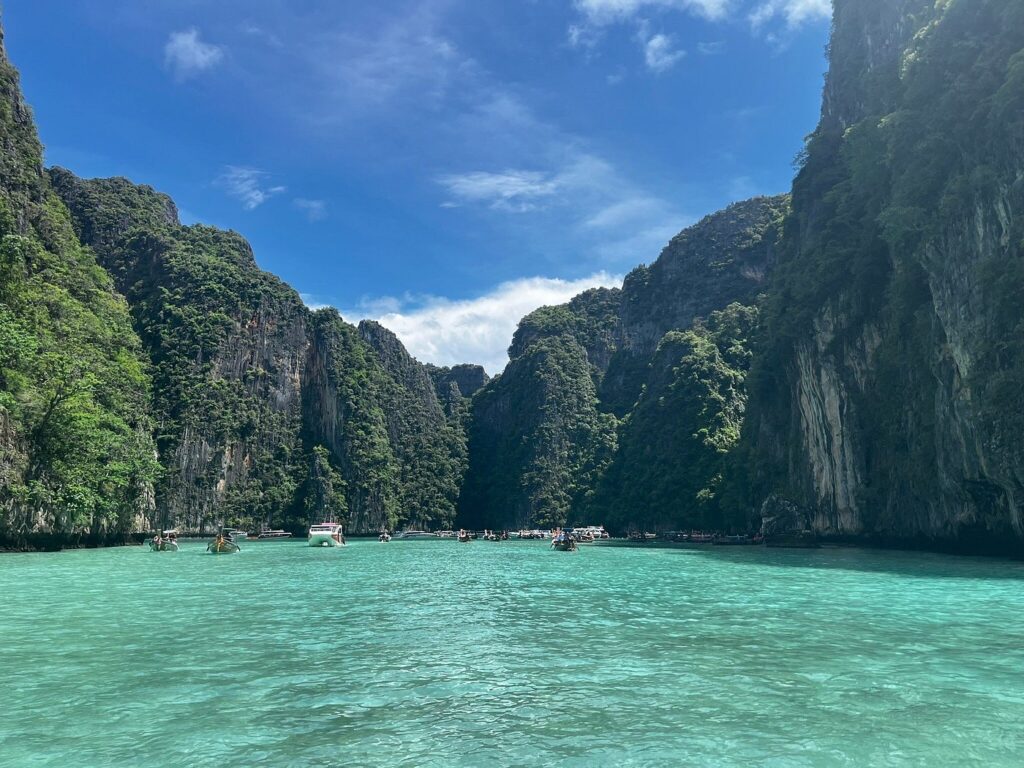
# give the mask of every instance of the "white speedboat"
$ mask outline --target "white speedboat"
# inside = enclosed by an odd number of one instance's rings
[[[343,532],[341,524],[328,522],[311,526],[308,535],[308,544],[312,547],[338,547],[345,546],[346,542]]]
[[[395,538],[402,540],[413,539],[436,539],[438,538],[437,534],[420,530],[406,530],[397,534]]]
[[[248,532],[237,529],[227,529],[226,532],[230,533],[232,537],[235,541],[246,540],[248,536]]]

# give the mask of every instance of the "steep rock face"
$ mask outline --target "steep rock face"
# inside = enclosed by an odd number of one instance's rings
[[[0,548],[57,548],[71,544],[122,541],[130,534],[148,528],[152,519],[151,486],[156,474],[147,404],[150,383],[139,339],[132,329],[127,307],[89,250],[82,248],[72,229],[67,209],[54,193],[41,167],[42,151],[30,111],[23,100],[17,73],[8,61],[0,31]]]
[[[521,321],[509,349],[510,365],[474,397],[470,433],[470,465],[459,508],[462,522],[500,527],[528,524],[602,521],[621,530],[648,525],[678,527],[708,523],[720,507],[719,494],[726,455],[735,446],[746,398],[745,376],[750,354],[748,339],[758,313],[738,302],[754,302],[774,263],[781,221],[788,208],[788,195],[738,203],[679,234],[652,266],[633,270],[622,289],[597,289],[585,292],[565,305],[539,308]],[[728,314],[708,325],[701,319]]]
[[[510,359],[514,359],[527,352],[530,346],[540,339],[558,336],[567,336],[573,339],[584,349],[596,384],[601,380],[617,348],[617,338],[619,334],[622,293],[619,289],[597,288],[586,291],[572,299],[566,305],[541,307],[525,317],[520,321],[508,351]]]
[[[643,390],[634,408],[620,424],[617,450],[593,493],[577,511],[586,519],[599,520],[617,530],[721,529],[730,526],[729,505],[721,502],[721,492],[731,453],[738,443],[746,405],[745,378],[751,362],[750,337],[757,325],[758,309],[734,303],[720,312],[713,312],[706,321],[700,319],[689,330],[668,332],[661,340],[649,364]]]
[[[643,384],[646,366],[664,335],[669,331],[689,329],[697,318],[705,318],[733,303],[750,305],[765,288],[767,277],[775,261],[782,219],[788,211],[789,195],[761,197],[737,203],[709,216],[676,236],[652,265],[638,267],[626,277],[621,294],[620,318],[616,334],[617,353],[611,358],[607,375],[601,387],[601,397],[605,407],[621,417],[635,404]]]
[[[393,528],[398,521],[399,511],[396,459],[389,440],[387,419],[384,410],[387,383],[383,369],[374,364],[373,351],[363,343],[356,328],[344,322],[335,310],[323,308],[310,317],[310,339],[302,384],[304,422],[307,442],[325,446],[337,464],[342,478],[348,528],[353,533],[368,533],[384,527]]]
[[[135,325],[147,348],[154,370],[154,408],[157,415],[157,442],[165,472],[157,496],[162,521],[192,530],[210,530],[225,523],[252,526],[285,523],[292,509],[301,472],[300,387],[306,347],[306,309],[296,293],[273,276],[259,270],[248,243],[237,234],[203,226],[183,227],[178,223],[173,203],[165,196],[122,179],[83,181],[57,168],[50,177],[71,210],[81,239],[93,248],[131,305]]]
[[[767,312],[766,346],[758,365],[749,436],[756,449],[755,487],[762,498],[774,490],[813,511],[813,528],[828,536],[920,540],[967,547],[1021,551],[1024,450],[1021,413],[1024,360],[1021,349],[1024,236],[1024,6],[1016,2],[848,2],[838,2],[822,123],[809,142],[804,166],[794,186],[793,206]],[[761,502],[756,493],[749,502],[752,511]]]
[[[410,356],[396,336],[374,321],[362,321],[358,328],[360,336],[374,352],[387,378],[383,406],[387,423],[389,440],[396,458],[399,483],[399,518],[401,523],[419,528],[450,528],[454,521],[457,501],[466,467],[466,436],[461,412],[451,404],[447,413],[439,397],[429,370]]]
[[[469,469],[459,502],[460,523],[472,527],[510,528],[561,525],[567,521],[572,507],[592,488],[615,447],[614,417],[600,413],[587,352],[575,338],[567,334],[539,338],[508,364],[504,372],[474,396],[469,437]]]
[[[438,396],[442,402],[447,403],[454,397],[462,399],[470,398],[486,385],[489,379],[483,367],[479,365],[467,364],[462,364],[450,367],[439,367],[428,364],[426,367],[433,381]]]

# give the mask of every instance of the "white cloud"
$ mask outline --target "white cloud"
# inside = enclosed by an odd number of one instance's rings
[[[665,9],[686,10],[708,19],[723,19],[734,4],[734,0],[575,0],[575,6],[591,23],[601,25],[629,19],[644,11],[656,9]]]
[[[295,207],[304,212],[307,218],[311,222],[321,221],[327,218],[326,202],[322,200],[301,198],[297,198],[292,202]]]
[[[536,209],[539,199],[552,196],[558,190],[559,184],[558,180],[536,171],[516,170],[508,170],[497,173],[480,171],[442,176],[437,181],[453,196],[464,202],[488,204],[491,208],[516,212],[524,212]]]
[[[766,0],[755,7],[748,17],[752,27],[757,31],[769,22],[778,18],[784,19],[788,27],[792,29],[810,21],[831,18],[832,10],[832,0]]]
[[[165,65],[173,71],[176,79],[184,80],[212,68],[223,59],[224,51],[220,46],[203,42],[197,29],[192,28],[187,30],[171,33],[164,49]]]
[[[255,168],[244,166],[225,166],[221,175],[217,177],[214,183],[228,194],[240,200],[246,210],[253,210],[275,195],[287,191],[285,186],[266,186],[265,181],[270,175],[266,172]]]
[[[361,303],[355,310],[341,310],[347,320],[374,319],[395,333],[413,356],[422,361],[442,365],[451,365],[468,362],[482,364],[490,374],[500,372],[508,362],[507,349],[519,320],[540,306],[561,304],[583,291],[597,286],[616,287],[621,286],[622,276],[599,272],[584,278],[575,280],[540,277],[523,278],[503,283],[478,298],[455,300],[442,297],[407,297],[400,299],[389,297]]]
[[[671,68],[686,55],[684,50],[675,49],[671,36],[659,33],[649,38],[644,44],[645,61],[649,69],[655,72],[664,72]]]

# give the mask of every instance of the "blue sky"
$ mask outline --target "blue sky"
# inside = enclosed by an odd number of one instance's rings
[[[5,0],[7,45],[39,124],[48,164],[64,165],[84,177],[122,175],[172,194],[186,223],[202,222],[237,230],[252,241],[259,264],[292,284],[311,305],[337,305],[348,320],[377,317],[398,333],[417,357],[433,363],[482,362],[492,373],[499,369],[516,320],[535,306],[562,301],[591,284],[614,284],[635,264],[652,262],[674,232],[735,200],[788,190],[794,157],[818,118],[828,26],[827,0],[145,0]]]

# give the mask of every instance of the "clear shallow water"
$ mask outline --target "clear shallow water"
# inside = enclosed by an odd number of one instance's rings
[[[202,543],[186,543],[176,555],[131,548],[0,557],[0,766],[638,766],[671,765],[748,766],[1024,765],[1024,564],[916,554],[845,550],[789,551],[754,548],[647,549],[587,548],[576,554],[549,552],[543,543],[355,542],[343,550],[315,550],[294,542],[245,542],[239,556],[207,556]]]

